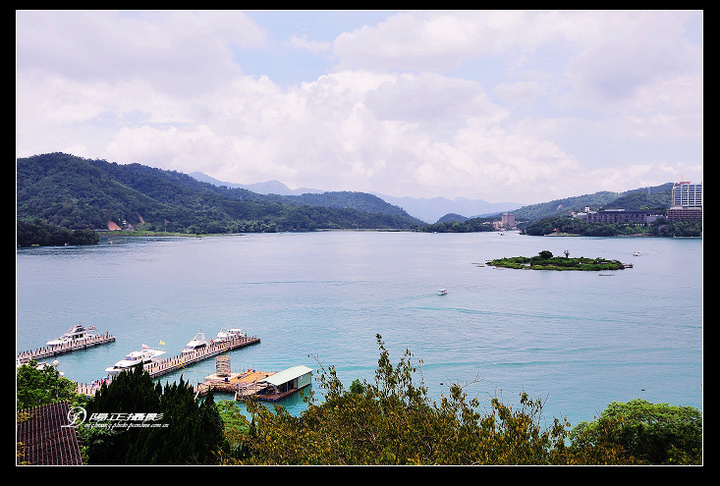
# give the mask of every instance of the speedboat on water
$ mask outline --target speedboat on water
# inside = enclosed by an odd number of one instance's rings
[[[208,342],[205,338],[205,334],[201,332],[196,334],[192,340],[186,344],[182,351],[182,355],[183,354],[191,353],[202,349],[208,346]]]
[[[216,337],[216,340],[221,342],[235,339],[244,335],[243,330],[236,328],[222,328]]]
[[[156,361],[158,357],[165,354],[167,352],[161,350],[151,349],[146,345],[143,345],[141,351],[134,351],[125,356],[123,359],[117,362],[111,367],[105,369],[106,372],[112,375],[116,375],[124,371],[130,370],[135,366],[141,363],[144,364],[150,363]]]
[[[94,336],[90,333],[97,329],[93,326],[86,327],[81,324],[73,326],[66,332],[57,339],[53,340],[47,342],[47,345],[54,346],[82,340]]]
[[[439,290],[438,290],[437,294],[441,296],[447,295],[448,292],[447,289],[441,289]]]

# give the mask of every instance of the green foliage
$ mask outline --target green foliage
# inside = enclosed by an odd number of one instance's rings
[[[624,268],[623,263],[617,260],[609,260],[599,257],[595,258],[577,257],[579,258],[559,257],[553,257],[550,251],[544,250],[534,257],[523,257],[523,256],[499,258],[487,262],[488,265],[499,267],[517,269],[546,270],[569,270],[592,271],[620,270]]]
[[[660,235],[670,237],[674,236],[687,237],[698,237],[702,236],[702,221],[668,221],[659,228]]]
[[[620,193],[606,191],[554,200],[547,202],[525,206],[513,212],[517,221],[527,221],[532,222],[551,217],[568,217],[571,212],[581,210],[586,206],[598,209],[622,208],[630,210],[638,210],[646,208],[666,208],[670,206],[671,192],[673,183],[667,183],[659,186],[643,188]]]
[[[17,246],[26,247],[35,245],[42,246],[83,245],[97,244],[100,241],[98,236],[92,229],[82,229],[72,230],[44,222],[36,218],[25,218],[17,220]]]
[[[555,232],[572,234],[580,236],[610,236],[629,235],[662,236],[702,236],[702,221],[668,221],[662,217],[647,225],[639,225],[612,223],[589,223],[570,216],[551,216],[534,222],[525,227],[524,232],[529,235],[541,236]]]
[[[526,392],[520,395],[520,407],[516,409],[497,398],[491,399],[489,413],[481,412],[478,398],[469,399],[462,386],[453,383],[438,403],[430,399],[422,382],[416,383],[413,378],[418,369],[412,362],[412,355],[408,350],[398,364],[393,366],[381,338],[377,335],[380,354],[374,382],[353,383],[349,392],[345,390],[333,367],[322,367],[317,379],[325,393],[324,401],[320,403],[310,396],[308,409],[298,417],[293,417],[280,406],[275,406],[274,413],[255,401],[247,404],[253,418],[253,432],[248,436],[249,454],[242,460],[225,458],[227,463],[264,464],[575,464],[578,457],[591,459],[593,463],[624,463],[628,461],[613,451],[583,451],[584,456],[572,455],[566,444],[568,422],[555,419],[548,428],[541,425],[542,401],[530,399]]]
[[[211,393],[200,404],[195,401],[192,388],[181,377],[179,382],[165,385],[154,384],[148,373],[143,371],[141,366],[137,366],[133,371],[120,373],[109,385],[105,384],[88,403],[87,413],[162,413],[162,427],[148,428],[134,428],[111,432],[94,433],[88,426],[83,433],[90,439],[87,452],[89,464],[214,464],[225,443],[222,421]]]
[[[462,221],[440,221],[417,228],[418,230],[423,232],[446,233],[460,233],[483,232],[495,231],[491,223],[498,218],[473,218]]]
[[[393,206],[370,194],[342,192],[297,196],[259,195],[246,190],[214,186],[178,172],[156,169],[136,164],[121,165],[100,160],[90,160],[61,153],[52,153],[17,159],[17,218],[35,218],[62,228],[103,230],[112,222],[120,226],[130,225],[141,230],[198,234],[240,232],[310,231],[320,229],[405,229],[421,223],[397,206]]]
[[[671,406],[665,403],[653,404],[641,399],[636,399],[625,403],[612,402],[594,422],[583,422],[574,427],[570,435],[575,449],[582,450],[605,448],[619,448],[623,455],[635,458],[640,464],[702,464],[702,413],[693,407]]]
[[[37,361],[31,361],[17,368],[16,377],[16,393],[17,411],[66,400],[77,401],[76,384],[66,378],[62,377],[57,369],[52,366],[38,366]]]
[[[671,196],[673,183],[668,183],[658,186],[645,188],[628,191],[613,201],[602,205],[601,209],[623,209],[632,210],[655,209],[665,209],[669,207],[671,203]]]

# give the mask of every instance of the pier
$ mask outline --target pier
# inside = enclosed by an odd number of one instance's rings
[[[80,350],[99,345],[110,343],[115,341],[115,337],[110,335],[107,332],[103,335],[96,335],[81,339],[69,341],[63,344],[48,346],[31,351],[25,351],[18,353],[16,361],[17,365],[23,364],[32,360],[42,359],[56,356],[75,351]]]
[[[206,347],[194,352],[179,355],[166,359],[159,359],[153,362],[144,365],[144,370],[148,372],[153,379],[166,374],[180,370],[188,366],[223,353],[247,346],[259,343],[261,338],[242,336],[226,341],[214,342]]]
[[[148,372],[153,379],[169,373],[183,369],[188,366],[212,357],[216,355],[219,361],[229,360],[228,356],[222,356],[223,353],[246,346],[259,343],[261,338],[242,336],[230,340],[215,342],[206,347],[192,353],[181,354],[167,359],[159,359],[143,366],[144,371]],[[94,396],[96,392],[100,389],[103,382],[110,383],[113,378],[107,378],[90,383],[77,383],[77,393],[89,396]],[[205,389],[203,395],[208,392]]]
[[[204,381],[194,388],[196,398],[207,395],[211,391],[234,393],[236,401],[242,401],[254,398],[264,401],[277,401],[297,392],[311,383],[312,370],[305,366],[295,366],[280,372],[271,372],[259,371],[251,369],[240,373],[234,373],[229,371],[229,356],[219,356],[216,361],[216,373],[206,377]]]
[[[258,371],[250,369],[244,372],[238,373],[218,373],[205,377],[204,382],[198,384],[195,388],[195,398],[207,395],[211,390],[215,391],[235,394],[236,401],[240,396],[244,397],[253,395],[266,387],[259,382],[276,372],[268,372]]]

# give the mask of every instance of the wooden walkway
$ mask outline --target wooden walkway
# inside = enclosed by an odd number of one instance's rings
[[[144,366],[144,370],[148,372],[153,379],[163,375],[183,369],[188,366],[207,359],[235,349],[259,343],[261,338],[255,337],[243,337],[221,342],[216,342],[196,352],[178,355],[174,357],[166,359],[160,359],[152,363],[149,363]]]
[[[80,350],[99,345],[110,343],[115,341],[115,337],[107,333],[103,335],[97,335],[59,345],[49,346],[37,349],[33,351],[25,351],[18,353],[16,361],[17,365],[23,364],[32,360],[36,360],[56,356],[75,351]]]
[[[299,391],[302,388],[291,388],[273,392],[273,386],[267,383],[260,381],[277,373],[251,370],[241,373],[230,373],[226,376],[219,376],[215,374],[206,377],[204,382],[197,385],[194,389],[196,398],[205,396],[210,390],[235,394],[235,401],[242,401],[254,398],[263,401],[268,401],[275,402],[280,400]]]
[[[241,373],[230,373],[225,376],[221,376],[216,373],[205,378],[205,382],[198,384],[195,388],[195,396],[205,396],[210,390],[235,394],[237,400],[238,394],[249,396],[257,392],[266,386],[257,382],[275,373],[276,372],[264,372],[252,370],[248,370]]]
[[[69,402],[58,402],[51,404],[22,411],[30,416],[27,420],[19,421],[17,425],[17,433],[18,451],[17,464],[42,465],[83,465],[82,458],[75,427],[69,427],[68,414],[70,407]]]

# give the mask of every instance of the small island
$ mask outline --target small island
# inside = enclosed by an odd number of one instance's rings
[[[538,270],[558,270],[562,271],[569,270],[592,271],[621,270],[628,266],[617,260],[609,260],[602,258],[588,258],[584,257],[574,258],[569,258],[569,252],[565,251],[564,257],[555,257],[549,250],[542,250],[537,256],[531,257],[509,257],[497,259],[486,262],[487,265],[506,268]]]

